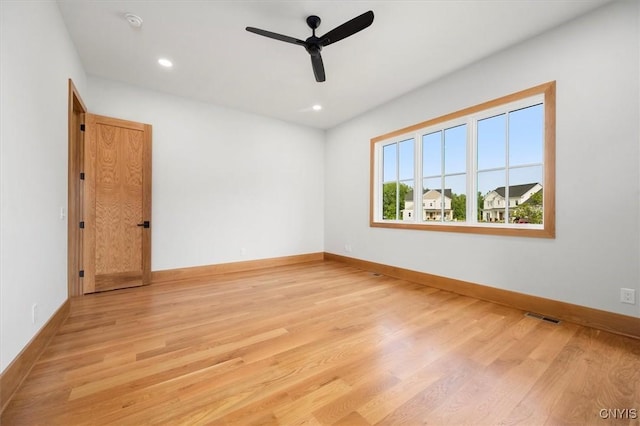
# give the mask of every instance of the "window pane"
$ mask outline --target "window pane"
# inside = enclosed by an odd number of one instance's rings
[[[466,221],[466,175],[457,175],[455,176],[447,176],[445,179],[445,220],[452,221]]]
[[[442,132],[436,132],[430,134],[424,135],[422,139],[423,147],[423,176],[440,176],[442,173],[441,140]]]
[[[481,202],[481,215],[478,216],[479,221],[490,222],[504,222],[505,216],[505,192],[506,170],[497,170],[499,171],[481,172],[478,173],[478,191],[480,192],[479,203]]]
[[[414,175],[414,139],[409,139],[399,143],[399,176],[400,180],[412,179]]]
[[[429,190],[440,190],[442,185],[442,181],[440,176],[435,178],[427,178],[423,179],[423,193]]]
[[[397,209],[396,211],[397,200],[398,182],[388,182],[383,185],[383,195],[382,216],[384,220],[397,220]]]
[[[510,185],[516,185],[534,183],[540,183],[542,186],[543,180],[543,166],[530,166],[532,167],[527,167],[511,168],[509,172],[509,181]]]
[[[413,191],[413,181],[407,181],[403,182],[388,182],[383,184],[383,195],[382,216],[384,220],[397,220],[402,219],[402,212],[405,208],[406,200],[407,198],[412,199],[412,196],[408,195],[408,193]]]
[[[543,120],[544,109],[542,104],[532,106],[514,111],[509,114],[509,166],[515,166],[521,164],[543,163],[543,129],[544,125]]]
[[[505,138],[506,132],[506,115],[502,114],[487,119],[479,120],[477,126],[478,130],[477,141],[477,163],[478,170],[484,170],[494,168],[505,167],[506,151],[506,142]]]
[[[403,220],[410,221],[414,221],[415,217],[413,216],[414,206],[413,196],[414,192],[414,185],[413,180],[408,180],[400,183],[400,195],[401,195],[399,208],[400,212],[399,218]]]
[[[436,220],[440,221],[442,219],[441,215],[442,195],[442,180],[440,176],[436,178],[423,179],[422,210],[423,211],[422,216],[423,220],[432,221]]]
[[[445,130],[445,174],[460,173],[466,171],[466,139],[467,135],[466,130],[466,124],[450,128]]]
[[[385,145],[383,148],[383,181],[386,182],[395,181],[397,178],[397,144],[393,144]]]
[[[543,170],[542,166],[535,166],[533,167],[527,167],[510,169],[509,174],[510,187],[509,185],[510,215],[514,223],[520,223],[543,224],[543,195],[542,176]]]

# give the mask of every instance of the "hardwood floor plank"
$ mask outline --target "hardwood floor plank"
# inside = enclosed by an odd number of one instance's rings
[[[336,426],[370,426],[370,423],[365,420],[358,412],[353,412],[333,424]]]
[[[403,424],[593,424],[604,420],[597,418],[600,408],[640,409],[640,341],[568,323],[556,325],[525,316],[523,311],[385,276],[380,276],[334,261],[317,261],[252,271],[236,272],[97,294],[71,300],[69,315],[2,414],[0,423],[10,425],[55,424],[65,425],[160,424],[310,424],[388,425]],[[633,424],[634,419],[617,419],[610,424]]]
[[[147,359],[145,363],[141,365],[136,364],[135,369],[126,364],[120,364],[112,368],[108,364],[96,374],[92,375],[85,374],[81,376],[84,383],[74,388],[70,396],[70,401],[103,391],[108,392],[116,391],[121,387],[130,388],[136,384],[138,380],[144,380],[164,372],[170,376],[186,374],[175,369],[185,370],[189,372],[216,365],[219,358],[227,358],[229,352],[238,347],[242,347],[257,341],[267,340],[282,335],[288,331],[284,329],[277,329],[245,338],[235,342],[194,351],[190,348],[181,352],[180,356],[170,355],[161,360],[155,359]]]
[[[550,335],[531,353],[530,358],[541,360],[548,363],[548,367],[530,390],[504,419],[502,423],[506,425],[522,424],[527,425],[540,425],[545,424],[553,412],[557,410],[555,406],[574,377],[575,372],[574,368],[582,353],[577,346],[568,344],[576,332],[577,326],[573,326],[570,331],[560,327]]]
[[[425,422],[429,417],[431,412],[443,403],[450,395],[454,394],[467,382],[474,376],[474,372],[480,369],[480,366],[476,365],[472,362],[465,362],[463,359],[453,356],[442,359],[428,368],[433,370],[440,371],[441,375],[439,379],[434,382],[427,384],[421,391],[398,407],[391,413],[375,424],[385,425],[408,424],[420,424]],[[454,422],[455,418],[450,420]]]
[[[314,417],[323,424],[333,424],[341,420],[349,415],[366,402],[397,384],[401,380],[389,374],[380,374],[373,376],[365,375],[361,377],[360,383],[350,388],[350,392],[338,397],[334,397],[330,402],[319,408],[313,411]]]
[[[357,413],[365,420],[371,424],[375,424],[379,422],[415,396],[436,381],[442,379],[442,373],[435,371],[432,367],[427,367],[404,380],[399,381],[396,385],[374,396],[357,408]]]
[[[353,388],[340,379],[336,378],[330,382],[307,394],[275,410],[274,413],[278,421],[283,424],[298,424],[310,417],[310,414],[316,409],[325,406],[337,397],[350,393]],[[322,423],[314,414],[314,418]]]
[[[591,329],[582,329],[574,336],[573,341],[582,351],[579,358],[573,365],[575,372],[572,379],[568,384],[558,401],[555,409],[549,418],[549,423],[566,424],[590,424],[602,420],[599,416],[600,409],[614,409],[637,408],[640,401],[634,397],[640,380],[640,371],[637,367],[638,357],[634,357],[635,363],[628,364],[629,358],[625,356],[625,362],[621,362],[622,353],[629,355],[628,351],[620,352],[611,350],[619,341],[616,336]]]

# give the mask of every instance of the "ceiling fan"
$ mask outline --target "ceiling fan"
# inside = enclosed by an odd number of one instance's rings
[[[366,28],[371,25],[374,19],[374,15],[372,11],[368,11],[346,22],[330,31],[323,36],[317,37],[315,33],[321,22],[319,17],[314,15],[307,17],[306,21],[308,25],[312,30],[312,35],[304,41],[299,39],[256,28],[252,27],[246,27],[247,31],[267,37],[286,42],[302,46],[305,48],[310,55],[313,70],[317,82],[321,82],[325,81],[325,72],[321,52],[322,48],[352,35]]]

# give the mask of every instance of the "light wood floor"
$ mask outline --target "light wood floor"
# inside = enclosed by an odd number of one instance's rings
[[[521,424],[538,425],[635,424],[632,408],[640,419],[640,341],[567,323],[556,325],[524,316],[521,311],[362,271],[339,263],[323,261],[253,272],[235,273],[209,279],[116,291],[85,297],[73,302],[70,316],[4,412],[2,425],[67,424],[341,424],[356,425],[379,424]],[[619,409],[625,419],[600,419],[600,409]]]

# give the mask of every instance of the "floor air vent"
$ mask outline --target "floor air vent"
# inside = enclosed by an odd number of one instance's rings
[[[525,313],[525,316],[534,318],[554,324],[560,324],[561,322],[560,320],[553,318],[547,317],[543,315],[535,313],[530,312],[526,312],[528,313]]]

